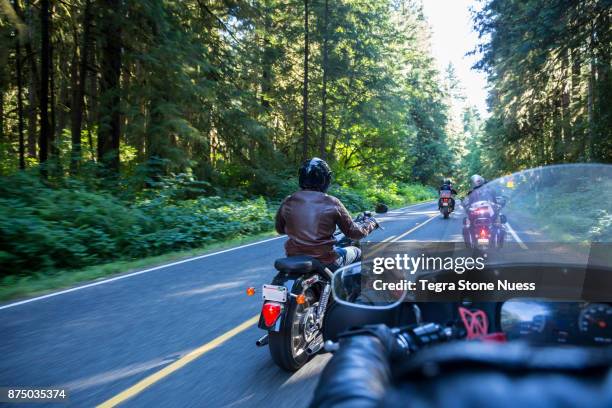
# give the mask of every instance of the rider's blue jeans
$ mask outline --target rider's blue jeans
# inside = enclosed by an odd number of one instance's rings
[[[348,265],[358,261],[361,259],[361,251],[359,248],[351,246],[342,248],[338,247],[334,248],[338,256],[335,262],[332,266],[336,269],[346,265]]]

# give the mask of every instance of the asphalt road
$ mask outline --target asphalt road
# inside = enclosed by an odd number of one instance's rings
[[[266,348],[257,348],[254,341],[264,333],[253,324],[236,334],[236,326],[258,315],[261,305],[260,296],[246,297],[246,286],[260,287],[274,276],[273,260],[283,255],[284,236],[132,275],[21,303],[0,306],[0,386],[21,387],[66,387],[70,392],[68,406],[87,407],[99,405],[119,395],[121,407],[266,407],[287,406],[298,408],[307,406],[318,377],[330,355],[319,355],[295,374],[286,373],[275,366]],[[368,239],[372,241],[391,240],[461,241],[461,210],[444,221],[433,202],[421,204],[390,212],[380,219],[386,230],[376,230]],[[134,390],[136,384],[156,373],[156,381]],[[184,358],[195,349],[201,354],[196,358]],[[514,228],[519,237],[523,232]]]

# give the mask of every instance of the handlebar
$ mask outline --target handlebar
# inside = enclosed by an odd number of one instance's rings
[[[379,229],[384,230],[384,229],[372,214],[370,211],[365,211],[359,215],[353,220],[357,223],[373,222],[375,226],[376,229]]]

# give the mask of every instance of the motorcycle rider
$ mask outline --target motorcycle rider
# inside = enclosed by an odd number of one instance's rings
[[[361,255],[360,249],[352,246],[341,248],[334,247],[335,240],[333,235],[337,226],[348,237],[352,239],[360,239],[368,235],[376,226],[375,221],[367,219],[361,224],[355,223],[347,210],[340,200],[325,193],[330,185],[332,173],[330,168],[324,160],[316,157],[303,162],[299,170],[299,185],[301,189],[286,198],[281,204],[276,214],[275,227],[278,234],[288,234],[288,239],[285,244],[286,256],[304,255],[313,257],[332,270],[359,260]]]
[[[454,210],[455,203],[455,199],[452,197],[457,194],[457,191],[453,188],[451,179],[445,179],[440,187],[438,191],[440,195],[441,190],[442,191],[449,191],[451,192],[451,196],[450,200],[451,204],[451,209]],[[440,206],[440,201],[439,203],[439,208]]]
[[[486,181],[481,175],[475,174],[470,177],[470,183],[471,189],[468,193],[466,198],[467,202],[467,207],[474,203],[478,201],[488,201],[492,203],[497,204],[497,200],[495,192],[491,188],[483,187],[486,185]]]

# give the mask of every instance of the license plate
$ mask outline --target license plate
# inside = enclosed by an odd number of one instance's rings
[[[489,243],[489,239],[483,238],[479,238],[478,240],[478,244],[487,244]]]
[[[448,203],[447,202],[443,202],[442,205],[444,206],[448,206]]]
[[[283,286],[269,285],[263,285],[262,293],[263,295],[263,300],[266,300],[280,302],[286,302],[287,298],[287,288]]]

